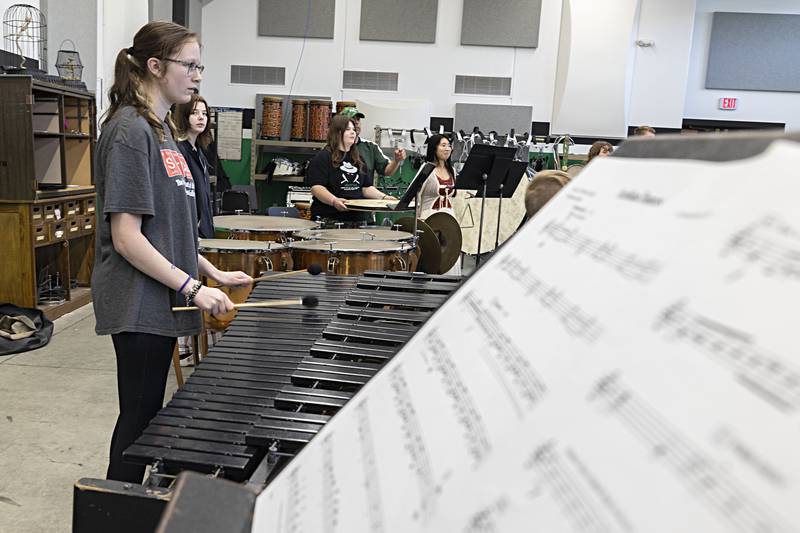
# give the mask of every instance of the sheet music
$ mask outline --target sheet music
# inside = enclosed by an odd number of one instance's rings
[[[217,120],[218,144],[218,151],[220,159],[233,160],[241,160],[242,131],[242,123],[243,113],[240,111],[219,111]]]
[[[800,182],[784,170],[800,163],[799,145],[777,141],[763,155],[732,163],[610,158],[592,164],[483,266],[257,498],[253,532],[328,531],[432,531],[497,532],[531,530],[559,532],[797,531],[800,524],[800,360],[796,346],[800,214],[795,205]]]

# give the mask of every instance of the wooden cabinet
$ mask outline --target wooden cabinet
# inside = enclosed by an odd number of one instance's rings
[[[94,94],[36,80],[26,76],[1,76],[0,81],[0,229],[0,301],[27,307],[39,306],[51,320],[91,301],[89,286],[94,255],[95,201],[93,158],[96,138],[96,114]]]

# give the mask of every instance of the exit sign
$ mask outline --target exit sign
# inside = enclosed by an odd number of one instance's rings
[[[738,98],[724,97],[719,99],[719,110],[736,110],[737,108]]]

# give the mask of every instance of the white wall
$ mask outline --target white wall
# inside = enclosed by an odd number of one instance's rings
[[[628,121],[629,125],[647,124],[657,127],[680,128],[684,113],[696,5],[696,0],[641,0],[637,40],[655,42],[653,47],[635,47],[635,55]]]
[[[462,0],[439,0],[436,44],[360,42],[358,38],[360,18],[360,0],[336,0],[334,40],[311,39],[307,41],[292,93],[326,95],[335,100],[376,100],[387,99],[430,100],[433,116],[453,116],[456,102],[526,105],[533,105],[533,120],[550,121],[561,0],[544,0],[538,49],[460,46]],[[253,107],[256,93],[288,94],[302,46],[302,39],[290,38],[257,37],[257,0],[214,0],[202,7],[203,61],[207,67],[202,87],[203,94],[216,106]],[[465,74],[513,77],[512,97],[487,97],[454,95],[455,74]],[[343,69],[390,71],[399,72],[399,92],[342,91],[341,86]],[[231,64],[244,64],[287,67],[286,87],[229,84]]]
[[[602,137],[625,137],[627,132],[628,99],[633,63],[632,44],[637,21],[638,0],[565,0],[561,23],[561,32],[551,133],[582,135]]]
[[[30,0],[26,1],[14,0],[0,0],[0,21],[3,21],[6,10],[13,5],[22,3],[30,5],[40,10],[40,4],[39,0]],[[3,37],[5,29],[0,22],[0,49],[6,49],[5,40]],[[6,50],[15,53],[19,52],[12,46],[10,50]]]
[[[68,2],[61,0],[41,0],[41,8],[47,17],[48,25],[48,69],[50,74],[57,75],[56,61],[59,48],[67,38],[74,42],[74,48],[68,43],[64,43],[64,49],[74,49],[78,51],[84,68],[82,78],[90,91],[96,91],[97,73],[97,56],[98,42],[97,37],[98,13],[97,0],[72,0]]]
[[[796,14],[800,14],[800,3],[796,0],[761,0],[754,2],[747,0],[697,0],[697,9],[694,28],[694,39],[692,47],[684,116],[688,118],[724,120],[772,122],[785,122],[788,130],[800,130],[800,93],[767,92],[759,91],[705,90],[705,78],[713,11]],[[719,97],[739,97],[739,108],[734,111],[723,111],[718,109]]]
[[[132,45],[133,37],[140,27],[148,22],[148,0],[127,0],[123,2],[112,0],[98,0],[98,23],[97,27],[98,47],[97,102],[98,116],[107,108],[107,92],[113,82],[114,62],[119,51]]]

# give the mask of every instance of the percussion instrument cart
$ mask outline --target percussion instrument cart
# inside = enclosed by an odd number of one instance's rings
[[[96,140],[96,111],[94,94],[62,85],[39,81],[30,76],[7,75],[0,77],[0,226],[0,246],[3,250],[0,266],[0,300],[24,307],[40,307],[48,318],[54,319],[91,301],[89,286],[94,257],[95,197],[93,158]]]

